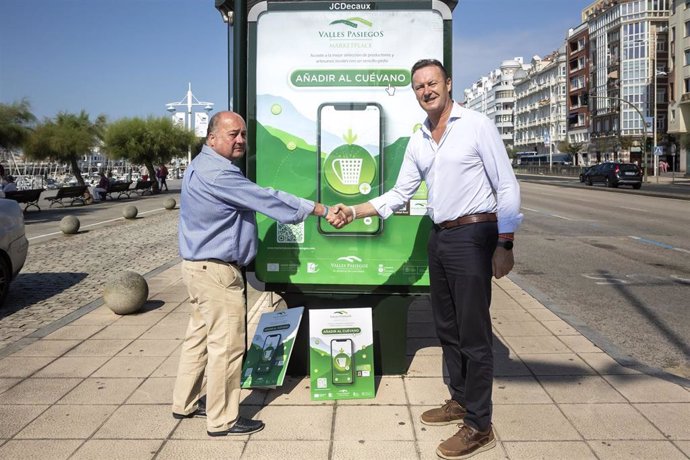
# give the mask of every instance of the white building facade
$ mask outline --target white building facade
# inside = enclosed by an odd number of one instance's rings
[[[499,68],[482,77],[469,88],[464,90],[465,102],[465,107],[484,114],[494,121],[506,146],[513,147],[514,113],[515,93],[513,83],[514,75],[520,70],[530,66],[525,66],[522,57],[517,57],[511,60],[504,61]]]
[[[616,160],[638,162],[652,168],[652,156],[642,150],[642,139],[657,134],[656,144],[661,144],[667,129],[668,33],[668,20],[672,0],[601,0],[594,3],[585,14],[589,28],[591,97],[589,105],[592,119],[590,153],[592,162],[611,161]],[[622,144],[621,138],[627,138],[634,143],[628,151]]]
[[[567,140],[567,75],[566,70],[567,64],[566,49],[563,45],[559,50],[542,59],[535,55],[528,70],[522,70],[516,73],[514,83],[516,100],[515,107],[514,147],[520,151],[532,151],[541,154],[552,154],[559,153],[558,144]]]

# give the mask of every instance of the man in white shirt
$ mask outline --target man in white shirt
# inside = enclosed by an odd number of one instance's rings
[[[437,332],[449,373],[451,398],[439,408],[429,410],[422,414],[421,421],[427,425],[445,425],[461,422],[458,433],[440,444],[436,452],[440,457],[452,460],[466,458],[495,446],[496,442],[491,423],[493,370],[492,331],[489,311],[491,298],[491,276],[499,278],[508,274],[514,263],[512,250],[515,231],[521,222],[519,187],[501,138],[494,124],[485,116],[457,105],[451,98],[451,81],[444,66],[437,60],[425,59],[418,62],[411,68],[412,86],[418,102],[428,116],[423,125],[411,138],[394,188],[371,201],[354,206],[338,205],[348,223],[357,218],[377,215],[386,218],[409,201],[424,179],[428,188],[428,213],[434,223],[429,238],[428,248],[431,302]]]

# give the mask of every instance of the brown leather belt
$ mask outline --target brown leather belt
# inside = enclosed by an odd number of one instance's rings
[[[466,215],[453,220],[443,222],[437,225],[441,228],[446,229],[453,228],[458,226],[477,223],[488,222],[497,222],[497,215],[494,213],[480,213],[476,214]]]
[[[237,262],[235,261],[225,261],[220,259],[210,258],[209,259],[191,260],[188,261],[191,262],[198,262],[196,263],[203,262],[209,262],[226,265],[232,265],[239,266]]]

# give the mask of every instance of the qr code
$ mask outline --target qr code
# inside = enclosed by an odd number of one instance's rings
[[[318,378],[317,381],[317,388],[322,389],[327,387],[327,379],[325,378]]]
[[[304,243],[304,222],[297,224],[285,224],[277,223],[277,243]]]

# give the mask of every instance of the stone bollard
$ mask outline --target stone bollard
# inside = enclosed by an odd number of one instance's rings
[[[117,314],[122,315],[130,314],[139,311],[146,301],[148,297],[149,287],[144,277],[133,271],[124,271],[113,277],[106,282],[103,295],[104,301],[107,307]]]
[[[176,201],[175,199],[170,197],[171,198],[167,198],[164,202],[164,208],[167,210],[171,210],[175,209],[176,205]]]
[[[122,213],[124,218],[129,219],[135,219],[138,213],[138,211],[137,207],[132,205],[125,206]]]
[[[77,234],[80,227],[80,222],[78,218],[74,216],[65,216],[60,222],[60,230],[65,234]]]

